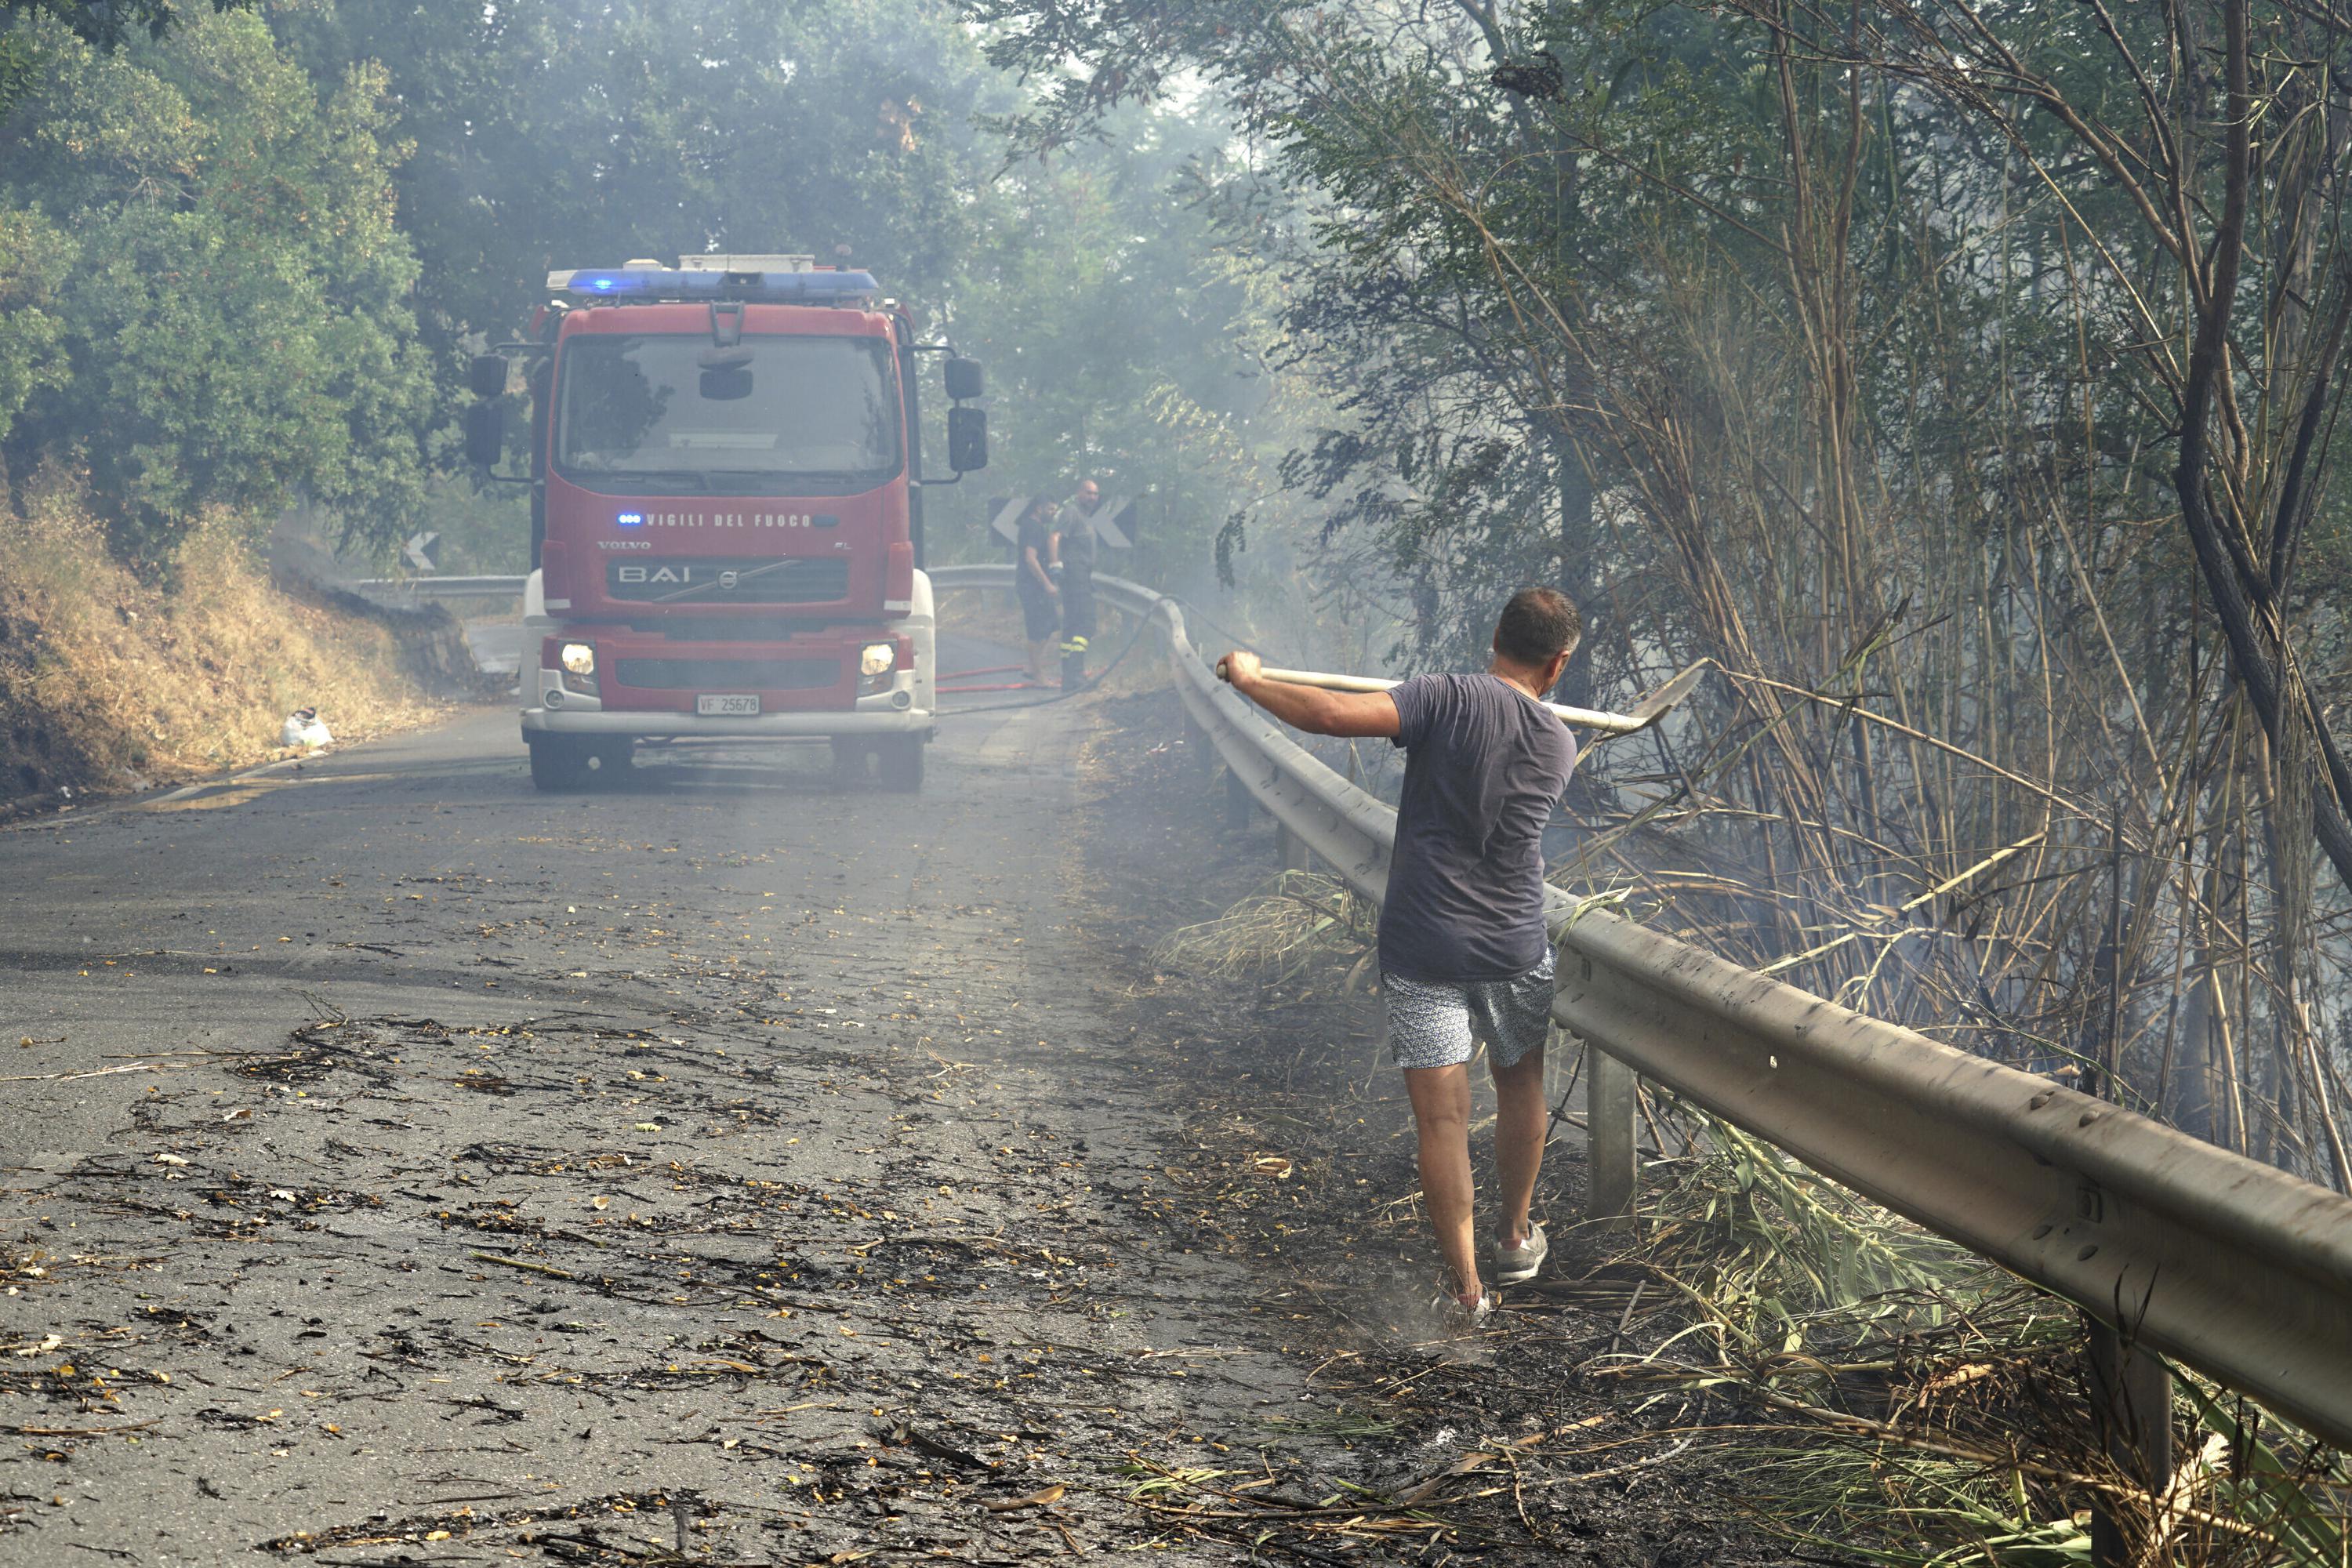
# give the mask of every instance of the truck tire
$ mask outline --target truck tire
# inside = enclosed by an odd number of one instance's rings
[[[531,780],[541,792],[572,792],[585,788],[589,779],[588,751],[578,743],[564,737],[527,735]]]
[[[883,789],[898,793],[915,793],[919,791],[923,782],[925,766],[925,739],[919,735],[897,735],[886,737],[877,742],[877,769]]]
[[[586,748],[584,763],[589,769],[585,781],[590,787],[604,789],[624,788],[633,767],[633,745],[627,739]]]

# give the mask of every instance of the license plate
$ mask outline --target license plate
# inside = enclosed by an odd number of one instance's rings
[[[755,695],[699,695],[697,699],[697,712],[700,715],[721,716],[756,716],[760,711],[760,699]]]

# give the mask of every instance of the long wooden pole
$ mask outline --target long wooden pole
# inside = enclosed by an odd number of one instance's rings
[[[1643,699],[1633,713],[1618,713],[1547,702],[1542,704],[1568,725],[1611,735],[1633,733],[1650,727],[1682,700],[1706,668],[1706,660],[1688,668]],[[1265,679],[1332,690],[1369,693],[1390,690],[1402,683],[1399,679],[1264,667],[1261,672]],[[1220,679],[1228,678],[1223,659],[1215,667]]]

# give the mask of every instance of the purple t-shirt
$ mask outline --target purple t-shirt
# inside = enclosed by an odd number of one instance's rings
[[[1391,689],[1401,721],[1394,743],[1407,751],[1392,859],[1379,925],[1379,957],[1383,971],[1409,979],[1451,983],[1512,979],[1536,969],[1545,952],[1543,833],[1574,765],[1577,749],[1558,716],[1497,676],[1480,674],[1418,676]]]

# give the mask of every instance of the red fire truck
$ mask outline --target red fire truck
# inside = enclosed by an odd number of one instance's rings
[[[520,727],[539,788],[574,789],[626,769],[639,742],[828,740],[845,784],[877,773],[883,788],[918,789],[935,719],[934,612],[923,563],[923,490],[987,464],[981,367],[943,343],[918,342],[909,314],[864,271],[818,268],[808,257],[725,255],[553,272],[530,336],[474,362],[467,456],[487,471],[504,450],[503,405],[512,356],[522,360],[530,399],[530,475],[532,528]],[[924,475],[917,360],[943,354],[949,476]]]

